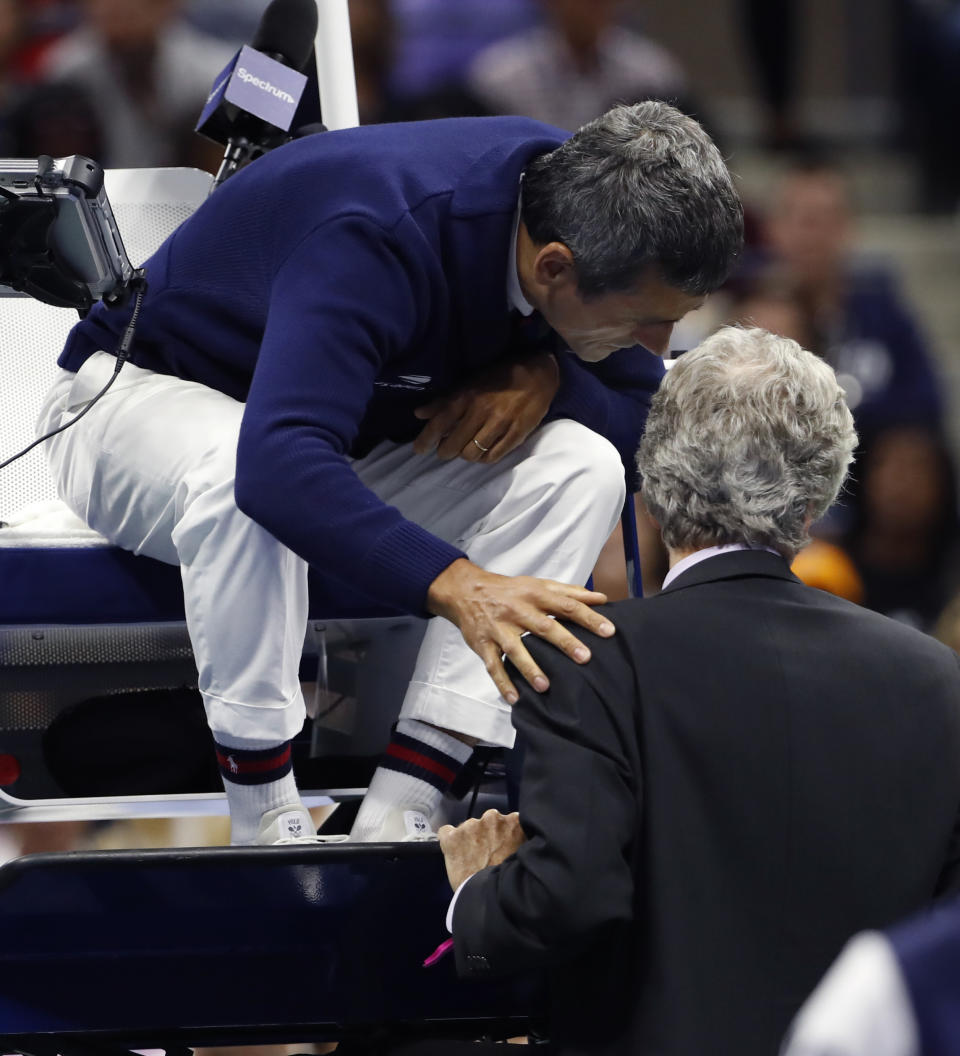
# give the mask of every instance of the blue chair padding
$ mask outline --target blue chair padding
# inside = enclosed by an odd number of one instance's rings
[[[0,603],[0,625],[62,624],[82,625],[137,622],[184,621],[182,585],[178,568],[113,547],[93,548],[6,548],[0,551],[0,580],[4,585]]]
[[[84,1037],[134,1048],[160,1047],[172,1040],[185,1044],[331,1040],[388,1028],[414,1030],[429,1021],[431,1030],[522,1033],[528,1016],[541,1008],[537,980],[526,978],[497,984],[457,980],[452,953],[428,969],[421,963],[446,936],[443,917],[451,894],[438,846],[434,844],[344,845],[41,854],[19,858],[0,868],[0,1044],[29,1051],[25,1038],[75,1042]]]
[[[184,621],[184,605],[179,568],[113,547],[77,548],[0,548],[0,626],[61,624],[80,625]],[[354,588],[326,580],[310,572],[310,616],[316,619],[353,619],[402,615],[401,610],[368,599]]]

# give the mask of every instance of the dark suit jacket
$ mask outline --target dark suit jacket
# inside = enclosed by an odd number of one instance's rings
[[[660,595],[608,607],[618,631],[612,640],[588,639],[594,658],[582,669],[540,641],[529,647],[552,681],[549,693],[523,692],[513,718],[526,747],[519,812],[529,841],[504,865],[478,873],[463,889],[454,914],[455,951],[461,975],[480,977],[542,966],[553,970],[552,1033],[560,1052],[773,1056],[789,1020],[851,934],[887,925],[960,883],[960,673],[956,653],[917,632],[800,583],[779,557],[763,550],[716,555],[686,571]]]

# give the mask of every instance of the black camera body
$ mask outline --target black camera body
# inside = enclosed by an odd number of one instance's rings
[[[103,169],[96,162],[79,155],[58,159],[43,154],[38,160],[0,159],[0,285],[53,305],[76,308],[83,314],[99,299],[114,305],[126,299],[135,272],[128,258],[105,190]]]

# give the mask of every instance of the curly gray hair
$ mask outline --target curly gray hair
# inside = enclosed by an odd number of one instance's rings
[[[722,328],[676,362],[668,372],[654,398],[637,458],[645,504],[659,524],[666,545],[676,551],[733,543],[772,547],[790,558],[809,541],[808,527],[835,501],[850,466],[857,440],[852,417],[832,368],[792,340],[755,328],[730,327]]]
[[[743,244],[743,212],[741,202],[719,150],[699,123],[665,102],[652,101],[618,106],[583,127],[555,150],[532,160],[525,169],[521,192],[521,216],[533,241],[541,246],[556,240],[566,245],[574,256],[579,292],[586,298],[632,289],[650,267],[668,284],[695,296],[709,293],[724,282]]]

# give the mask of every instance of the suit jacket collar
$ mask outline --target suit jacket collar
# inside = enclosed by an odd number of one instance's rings
[[[663,590],[664,594],[709,582],[727,579],[749,577],[762,577],[782,579],[800,584],[800,580],[792,573],[785,559],[766,550],[747,549],[719,554],[699,562],[685,571]]]

